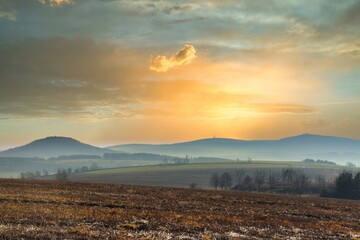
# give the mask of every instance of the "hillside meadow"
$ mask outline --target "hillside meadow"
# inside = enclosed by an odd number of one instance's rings
[[[314,179],[319,175],[327,176],[333,178],[346,167],[338,165],[318,163],[309,163],[290,161],[268,161],[234,162],[204,163],[199,163],[179,165],[169,164],[171,165],[157,165],[147,166],[125,167],[100,170],[68,175],[70,181],[93,182],[105,183],[128,184],[155,186],[180,187],[188,188],[191,183],[196,183],[197,187],[202,188],[210,188],[209,183],[212,174],[215,172],[221,173],[226,172],[234,173],[237,169],[252,175],[257,170],[268,172],[275,172],[280,173],[283,168],[291,167],[295,169],[299,169],[310,177]]]

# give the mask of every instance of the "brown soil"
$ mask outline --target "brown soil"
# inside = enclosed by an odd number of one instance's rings
[[[161,239],[320,239],[360,239],[360,201],[325,199],[314,197],[308,197],[222,191],[198,190],[152,187],[48,181],[0,180],[0,239]]]

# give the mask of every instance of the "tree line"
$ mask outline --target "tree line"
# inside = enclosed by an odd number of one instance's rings
[[[347,199],[351,199],[360,200],[360,171],[355,174],[350,171],[343,171],[343,172],[339,174],[336,178],[334,182],[334,186],[331,188],[327,188],[322,192],[320,196],[327,197],[331,197]]]
[[[91,171],[100,169],[100,168],[97,163],[92,163],[90,167],[85,166],[73,169],[71,168],[63,169],[65,168],[58,168],[55,176],[57,180],[67,180],[68,176],[73,173],[75,173]]]
[[[55,173],[56,179],[61,180],[66,180],[70,174],[75,173],[90,171],[101,169],[97,163],[93,163],[88,167],[89,166],[85,166],[79,167],[74,169],[70,167],[66,169],[62,168],[58,168]],[[43,171],[38,170],[34,171],[21,172],[20,174],[20,178],[23,179],[35,179],[44,176],[48,176],[50,175],[48,170],[46,169],[41,170]]]
[[[210,181],[210,185],[216,189],[229,189],[241,191],[274,191],[275,189],[283,191],[296,193],[300,194],[305,191],[310,182],[308,177],[300,170],[289,167],[282,169],[280,173],[272,171],[257,170],[251,174],[247,173],[243,170],[235,170],[233,173],[227,172],[220,174],[216,172],[211,176]]]
[[[168,165],[173,164],[177,165],[184,164],[189,164],[192,159],[192,158],[187,155],[183,158],[177,157],[173,157],[172,159],[170,158],[165,158],[161,161],[160,165]]]
[[[315,163],[328,164],[337,165],[336,163],[331,161],[318,159],[316,160],[308,158],[306,159],[305,159],[301,162],[310,163]]]
[[[23,179],[33,179],[43,176],[48,176],[49,174],[48,170],[46,169],[41,170],[43,171],[35,170],[37,171],[33,171],[21,172],[20,174],[20,178]]]
[[[222,173],[214,172],[210,178],[209,185],[215,189],[242,191],[274,192],[279,193],[302,194],[306,193],[311,194],[317,194],[323,197],[330,197],[352,199],[360,199],[360,172],[354,174],[350,171],[344,171],[335,177],[327,179],[325,175],[318,175],[312,179],[300,169],[296,169],[291,167],[281,169],[281,171],[273,171],[257,170],[252,173],[248,173],[243,170],[236,170],[232,172],[227,171]]]

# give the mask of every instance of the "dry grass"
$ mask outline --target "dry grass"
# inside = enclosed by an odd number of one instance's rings
[[[194,190],[154,187],[126,186],[106,184],[64,183],[49,181],[0,180],[0,239],[144,239],[307,239],[353,239],[360,238],[360,201],[350,201],[326,199],[311,197],[300,197],[279,195],[200,190]]]

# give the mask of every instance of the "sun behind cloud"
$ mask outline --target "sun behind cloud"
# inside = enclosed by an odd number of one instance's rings
[[[192,45],[186,45],[174,55],[169,58],[165,56],[159,55],[153,58],[154,57],[151,58],[150,63],[150,70],[152,70],[158,72],[165,72],[174,67],[185,65],[186,65],[192,62],[196,57],[196,50],[194,46]]]

